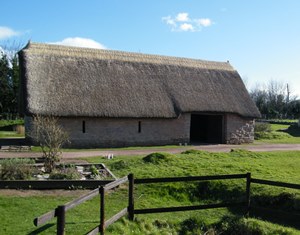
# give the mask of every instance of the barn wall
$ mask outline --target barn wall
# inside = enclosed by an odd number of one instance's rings
[[[190,114],[185,114],[176,119],[115,119],[81,118],[62,118],[60,121],[65,130],[69,132],[72,147],[106,147],[141,146],[174,144],[185,143],[189,142]],[[85,133],[83,133],[83,120],[85,123]],[[141,131],[139,134],[139,120],[141,123]]]
[[[244,118],[241,117],[237,115],[232,114],[229,114],[225,115],[225,143],[229,144],[233,144],[252,143],[254,140],[254,126],[255,122],[254,119]]]

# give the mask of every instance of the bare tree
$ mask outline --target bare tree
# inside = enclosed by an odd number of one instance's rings
[[[55,164],[60,161],[61,153],[61,148],[63,144],[69,142],[67,132],[62,129],[58,122],[58,118],[50,116],[40,116],[38,115],[33,117],[32,127],[29,133],[29,137],[36,143],[41,147],[45,160],[44,164],[46,172],[51,172],[55,168]]]

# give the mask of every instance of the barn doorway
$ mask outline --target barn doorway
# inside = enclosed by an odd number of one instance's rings
[[[191,114],[190,138],[191,143],[223,143],[223,116],[221,115],[203,115]]]

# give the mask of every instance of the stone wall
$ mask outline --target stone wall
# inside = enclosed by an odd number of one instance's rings
[[[69,134],[71,143],[68,147],[88,148],[109,147],[167,145],[173,144],[177,145],[191,142],[190,141],[190,130],[191,114],[182,114],[176,119],[137,119],[81,118],[60,118],[60,122],[64,128]],[[252,143],[254,140],[254,119],[246,119],[234,114],[224,114],[224,125],[223,129],[224,133],[224,143],[231,144]],[[25,117],[25,125],[26,131],[30,128],[32,118],[28,117]]]
[[[237,115],[232,114],[229,114],[225,115],[225,143],[229,144],[233,144],[252,143],[254,140],[254,128],[255,122],[253,119],[249,119],[243,118]]]
[[[71,147],[111,147],[134,146],[140,146],[161,145],[185,143],[189,142],[190,114],[185,114],[176,119],[114,119],[92,118],[61,118],[60,121],[64,129],[70,134]]]

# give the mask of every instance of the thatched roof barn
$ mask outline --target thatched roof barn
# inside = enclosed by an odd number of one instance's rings
[[[192,114],[214,115],[221,116],[222,122],[222,142],[228,142],[231,137],[227,129],[226,119],[236,116],[240,119],[252,120],[260,115],[258,110],[249,95],[237,71],[227,62],[218,62],[163,56],[107,50],[92,49],[33,43],[29,43],[20,53],[20,61],[24,99],[24,111],[28,117],[35,114],[60,116],[67,129],[73,129],[67,124],[74,120],[84,120],[84,126],[89,119],[95,125],[100,126],[107,122],[111,122],[100,130],[107,129],[105,134],[110,136],[113,131],[106,127],[113,126],[112,122],[119,120],[118,126],[123,122],[136,122],[140,119],[138,131],[141,127],[141,121],[178,120],[188,115],[185,129],[190,132]],[[190,133],[185,134],[183,129],[179,137],[169,138],[170,132],[162,142],[166,143],[180,141],[190,142]],[[139,144],[136,139],[140,139],[142,131],[137,133],[141,133],[128,145],[147,144],[145,140]],[[113,139],[102,143],[121,143],[121,139],[116,142]],[[157,142],[152,139],[149,143]],[[130,138],[128,132],[125,136]],[[167,138],[173,140],[168,142]],[[147,140],[152,138],[147,136]],[[101,141],[96,145],[101,145]]]

